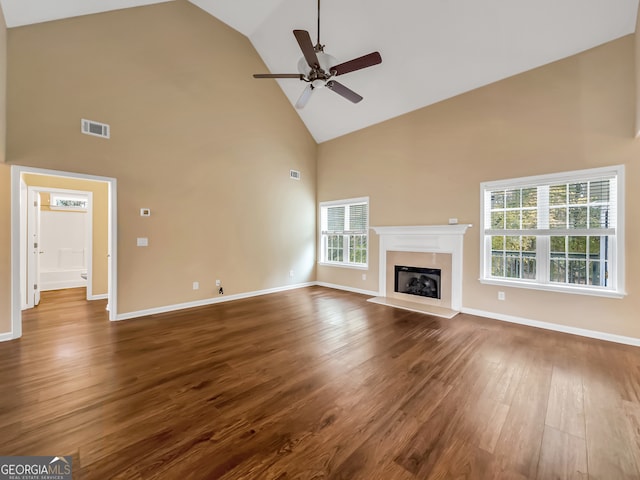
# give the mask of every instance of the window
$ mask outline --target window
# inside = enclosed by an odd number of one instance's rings
[[[481,260],[481,282],[605,296],[619,297],[624,294],[623,215],[623,166],[482,183],[481,213],[483,229]]]
[[[344,266],[361,267],[367,267],[368,253],[368,212],[369,202],[368,198],[359,198],[332,202],[321,202],[320,207],[321,228],[320,249],[321,263]]]
[[[63,209],[86,210],[88,206],[88,199],[86,196],[67,194],[57,194],[51,193],[50,206],[53,209]]]

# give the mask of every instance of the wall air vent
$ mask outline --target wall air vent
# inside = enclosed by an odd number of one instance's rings
[[[301,176],[301,175],[300,171],[294,170],[290,170],[290,177],[291,179],[300,180]]]
[[[84,134],[96,136],[104,138],[110,138],[110,127],[109,125],[85,119],[81,119],[81,132]]]

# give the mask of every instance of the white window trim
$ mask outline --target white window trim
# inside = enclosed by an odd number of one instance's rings
[[[74,194],[70,193],[58,192],[59,193],[52,192],[50,195],[50,204],[49,208],[52,210],[73,211],[82,211],[86,212],[88,209],[88,196],[86,195]],[[67,200],[83,200],[87,202],[87,207],[65,206],[60,206],[54,205],[54,198],[59,198]]]
[[[318,213],[318,264],[317,265],[368,271],[370,238],[369,231],[370,207],[369,196],[365,197],[360,197],[345,199],[319,202]],[[321,219],[322,215],[322,208],[338,205],[356,204],[359,203],[366,203],[368,208],[367,222],[367,226],[366,230],[367,234],[367,246],[366,250],[367,264],[357,264],[345,262],[330,262],[323,260],[323,254],[324,250]]]
[[[622,298],[626,296],[625,281],[625,210],[624,206],[625,196],[625,172],[624,165],[597,168],[566,172],[486,182],[482,182],[480,186],[480,276],[479,281],[484,284],[584,295],[613,298]],[[588,180],[598,176],[617,176],[617,183],[615,245],[613,249],[611,263],[614,267],[614,274],[611,279],[612,288],[589,287],[582,285],[570,285],[547,283],[518,279],[489,278],[487,273],[490,263],[487,258],[487,236],[491,235],[492,229],[485,229],[485,191],[511,187],[522,187],[536,184],[573,183],[583,180]],[[564,230],[553,230],[553,233],[566,234]],[[578,229],[567,233],[582,233]],[[536,233],[546,234],[547,230],[541,230]],[[542,267],[546,270],[546,264]]]

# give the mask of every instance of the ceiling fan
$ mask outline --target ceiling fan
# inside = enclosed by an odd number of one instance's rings
[[[309,83],[294,106],[299,109],[303,108],[309,100],[314,90],[326,87],[350,101],[357,104],[363,97],[332,78],[334,77],[375,65],[380,64],[382,60],[380,53],[375,52],[338,64],[334,57],[324,52],[324,46],[320,42],[320,0],[318,0],[318,29],[317,44],[313,45],[309,32],[305,30],[292,30],[304,56],[298,61],[298,74],[253,74],[254,78],[286,78],[297,79]]]

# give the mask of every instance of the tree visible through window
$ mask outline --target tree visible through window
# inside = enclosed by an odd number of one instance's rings
[[[622,167],[616,167],[487,183],[482,184],[483,196],[482,212],[484,231],[482,264],[483,280],[511,281],[520,286],[536,285],[585,288],[621,292],[623,280],[616,262],[621,256],[623,246],[620,237],[622,218],[619,214]]]
[[[367,266],[368,240],[368,198],[360,198],[358,199],[344,200],[333,202],[324,202],[320,204],[321,228],[321,262],[335,264],[340,264],[348,266]]]

